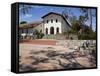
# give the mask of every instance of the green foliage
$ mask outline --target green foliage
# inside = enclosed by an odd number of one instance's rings
[[[77,33],[79,31],[81,27],[79,21],[77,20],[73,22],[72,25],[72,30],[76,31]]]
[[[72,28],[69,32],[68,30],[69,35],[70,33],[78,35],[78,39],[82,40],[86,40],[91,39],[89,40],[96,39],[96,34],[89,26],[85,25],[86,18],[84,17],[86,16],[81,16],[81,14],[78,21],[75,17],[74,20],[70,23],[72,23]],[[79,33],[80,31],[81,29],[81,33]],[[84,11],[86,11],[85,9]]]
[[[76,31],[72,29],[73,30],[69,30],[68,33],[71,34],[77,34],[77,32]]]
[[[80,8],[80,12],[81,11],[83,15],[82,15],[85,19],[87,22],[88,18],[89,14],[90,16],[89,9],[87,8]]]
[[[19,23],[21,24],[26,24],[27,22],[26,21],[22,21],[22,22]]]
[[[95,32],[92,30],[91,30],[89,26],[85,25],[81,28],[83,29],[82,34],[78,34],[78,39],[85,40],[89,40],[87,39],[91,40],[95,40],[96,38],[96,32]]]
[[[81,25],[84,24],[84,23],[86,20],[84,16],[80,15],[79,18],[79,22]]]
[[[91,40],[95,40],[96,38],[96,33],[93,33],[89,34],[79,34],[78,37],[79,40],[89,40],[87,39]]]
[[[38,38],[41,38],[45,35],[42,33],[40,33],[40,37]]]
[[[77,35],[79,40],[86,40],[90,39],[91,40],[96,39],[96,34],[89,26],[85,25],[85,21],[87,21],[87,17],[82,15],[81,14],[78,20],[76,17],[72,17],[71,23],[72,25],[72,29],[66,32],[64,32],[64,36],[65,34],[69,39],[70,34],[74,34]],[[87,12],[87,9],[83,9],[83,12]],[[80,32],[81,32],[81,33],[80,34]]]
[[[76,22],[77,18],[76,16],[73,16],[69,18],[70,22],[72,23]]]
[[[75,34],[78,33],[72,29],[71,30],[64,32],[63,31],[63,35]]]
[[[40,30],[40,32],[37,30],[34,31],[34,36],[35,34],[37,39],[41,39],[44,35]]]

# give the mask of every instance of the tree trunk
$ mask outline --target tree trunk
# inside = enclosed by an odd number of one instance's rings
[[[88,13],[89,23],[90,28],[92,31],[92,10],[90,9],[88,9]]]

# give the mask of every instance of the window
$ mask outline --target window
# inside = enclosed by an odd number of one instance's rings
[[[49,21],[50,20],[47,20],[47,24]]]
[[[51,23],[53,23],[53,19],[51,19]]]
[[[56,20],[56,24],[58,22],[57,18]]]
[[[59,27],[56,28],[56,32],[58,35],[59,31]]]
[[[46,28],[46,34],[48,34],[48,28]]]

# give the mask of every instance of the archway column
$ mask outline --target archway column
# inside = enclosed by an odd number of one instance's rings
[[[59,33],[62,33],[62,31],[60,27],[59,29]]]
[[[53,26],[54,30],[54,34],[57,34],[57,27],[54,27]],[[51,27],[46,27],[47,28],[48,28],[48,33],[50,36],[51,32],[50,28],[51,28]],[[59,33],[61,33],[61,28],[58,27],[59,29]],[[46,33],[46,28],[45,30],[45,35]]]
[[[48,34],[50,34],[50,28],[48,28]]]
[[[56,27],[54,27],[54,34],[57,34]]]

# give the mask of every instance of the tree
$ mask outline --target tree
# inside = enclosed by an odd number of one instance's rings
[[[20,24],[24,24],[28,22],[25,21],[21,21]]]
[[[91,31],[92,29],[92,16],[93,18],[96,13],[92,13],[92,9],[90,8],[82,8],[80,9],[83,14],[84,17],[86,21],[87,19],[89,21],[89,25],[87,26],[90,26]]]
[[[77,21],[77,17],[75,16],[71,16],[70,19],[71,24],[75,23]]]
[[[40,33],[36,28],[33,33],[36,37],[37,39],[41,39],[44,35],[40,29]]]
[[[79,17],[79,21],[80,25],[84,25],[85,21],[86,21],[84,16],[80,15]]]
[[[62,14],[66,19],[70,21],[74,15],[73,14],[72,10],[69,8],[65,8],[62,12]]]
[[[80,24],[78,20],[77,20],[73,22],[72,23],[72,29],[78,33],[81,28]]]

